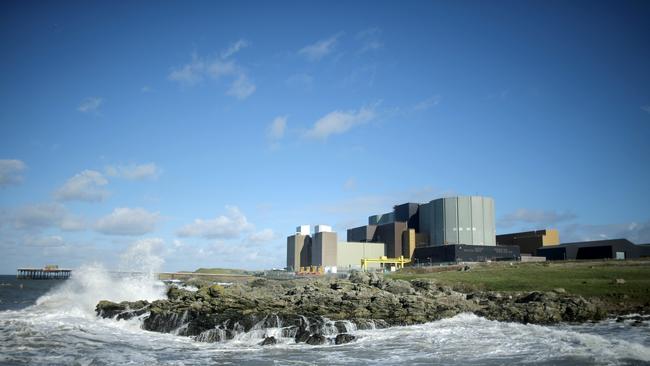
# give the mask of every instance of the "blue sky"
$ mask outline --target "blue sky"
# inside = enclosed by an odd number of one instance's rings
[[[286,238],[298,224],[332,224],[342,235],[346,228],[365,224],[368,215],[389,211],[392,205],[409,201],[423,202],[449,194],[480,194],[495,198],[498,233],[555,226],[564,241],[624,236],[638,243],[650,241],[650,20],[649,2],[462,1],[358,2],[2,2],[0,16],[0,192],[0,273],[13,273],[16,267],[52,263],[73,267],[95,260],[117,269],[128,247],[142,247],[164,257],[166,271],[202,267],[277,268],[284,265]]]

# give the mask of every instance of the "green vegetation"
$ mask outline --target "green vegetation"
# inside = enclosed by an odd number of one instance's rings
[[[248,271],[239,269],[214,268],[200,268],[193,272],[196,273],[211,274],[226,275],[230,274],[241,275],[246,275],[250,274]]]
[[[460,271],[458,267],[452,267],[453,270],[441,271],[444,267],[433,267],[428,270],[409,268],[388,276],[395,279],[434,279],[444,285],[448,285],[465,291],[484,290],[509,292],[514,291],[550,291],[561,287],[569,293],[590,297],[597,297],[609,302],[623,302],[642,305],[650,302],[650,261],[637,260],[639,261],[609,261],[522,263],[495,263],[475,265],[468,271]]]

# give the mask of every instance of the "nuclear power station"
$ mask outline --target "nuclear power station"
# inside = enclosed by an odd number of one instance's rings
[[[302,268],[318,266],[323,267],[325,271],[333,271],[360,268],[361,259],[386,257],[387,264],[391,259],[404,258],[415,263],[421,263],[517,259],[520,253],[517,246],[496,246],[494,203],[493,198],[477,196],[460,196],[436,199],[424,204],[414,203],[406,203],[394,206],[391,212],[369,216],[367,225],[347,230],[347,241],[338,241],[337,234],[328,226],[316,225],[312,233],[308,225],[303,225],[296,228],[296,233],[287,238],[287,269],[295,271]],[[380,266],[376,262],[367,266]]]
[[[312,271],[316,268],[323,272],[334,272],[351,269],[387,267],[394,269],[406,263],[417,265],[438,263],[473,262],[508,260],[536,261],[541,260],[626,259],[650,256],[650,244],[635,244],[625,239],[576,242],[561,244],[558,231],[554,229],[548,229],[496,235],[495,222],[495,204],[493,198],[478,196],[458,196],[435,199],[426,203],[406,203],[394,206],[392,211],[369,216],[367,225],[347,229],[347,241],[339,241],[336,233],[328,225],[315,225],[312,233],[310,225],[297,226],[295,233],[287,238],[287,271]]]

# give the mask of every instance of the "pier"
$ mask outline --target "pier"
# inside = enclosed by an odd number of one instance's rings
[[[21,268],[17,269],[17,278],[20,279],[50,280],[61,279],[69,279],[72,271],[69,269],[59,269],[58,266],[53,265],[49,265],[42,268]]]

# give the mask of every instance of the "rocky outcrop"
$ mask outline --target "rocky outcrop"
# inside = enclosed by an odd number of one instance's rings
[[[384,328],[390,326],[415,324],[447,318],[464,312],[471,312],[489,319],[525,323],[548,324],[563,322],[581,322],[601,319],[606,315],[598,303],[561,291],[499,294],[492,292],[461,293],[431,280],[388,280],[374,273],[353,272],[348,280],[322,278],[288,281],[256,280],[246,285],[235,285],[226,288],[216,285],[203,287],[194,292],[172,286],[168,290],[166,299],[149,303],[145,301],[115,303],[102,300],[96,307],[97,315],[107,318],[127,319],[138,316],[144,317],[143,327],[148,330],[190,336],[200,341],[215,342],[231,339],[243,332],[257,332],[264,342],[278,341],[267,330],[274,329],[280,337],[293,338],[296,343],[319,344],[331,343],[342,344],[355,340],[350,333],[358,329]]]

